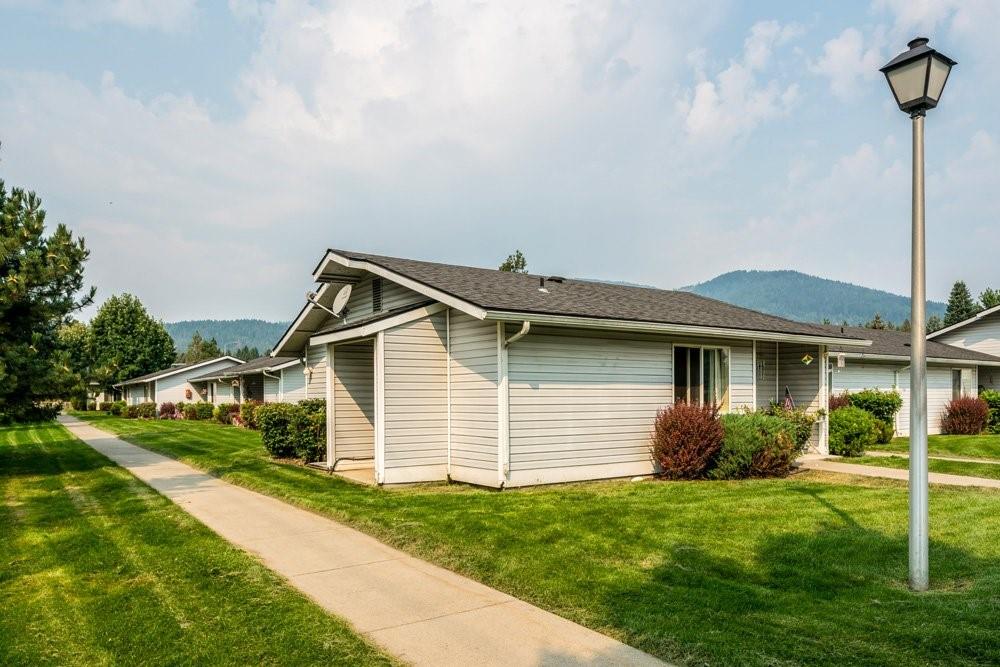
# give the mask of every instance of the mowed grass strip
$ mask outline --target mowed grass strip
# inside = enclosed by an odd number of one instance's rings
[[[329,664],[390,665],[392,661],[359,637],[344,623],[327,614],[245,553],[236,549],[168,501],[55,424],[0,427],[0,665],[220,664],[289,665]]]
[[[996,459],[1000,463],[1000,435],[988,434],[980,435],[932,435],[928,437],[928,451],[930,455],[958,456]],[[909,452],[909,438],[901,437],[892,440],[889,444],[876,446],[873,449],[895,452]]]
[[[931,592],[917,595],[907,590],[907,491],[899,482],[812,473],[783,480],[677,483],[608,481],[496,492],[462,485],[434,484],[382,489],[356,485],[301,466],[270,462],[255,432],[208,423],[176,421],[137,421],[90,415],[96,425],[237,484],[277,497],[352,525],[398,547],[672,661],[696,665],[785,665],[796,664],[961,665],[1000,664],[1000,492],[935,488],[931,495]]]
[[[991,479],[1000,479],[1000,463],[986,463],[930,459],[928,463],[929,471],[933,473],[939,473]],[[909,459],[905,457],[866,456],[868,457],[844,458],[840,462],[871,466],[887,467],[897,469],[909,469]]]

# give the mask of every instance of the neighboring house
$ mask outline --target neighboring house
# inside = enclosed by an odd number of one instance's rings
[[[451,479],[495,487],[638,475],[654,472],[648,439],[657,410],[678,401],[718,402],[724,411],[764,407],[788,393],[797,405],[819,416],[810,446],[817,451],[827,451],[827,345],[862,348],[870,344],[865,335],[790,321],[688,293],[515,273],[329,250],[314,271],[319,306],[308,302],[278,343],[273,355],[305,358],[308,396],[327,398],[328,465],[373,466],[377,483]],[[325,310],[347,284],[353,287],[346,311],[335,317]]]
[[[1000,305],[985,310],[966,320],[939,330],[928,335],[928,339],[941,343],[1000,357]],[[991,369],[980,373],[978,384],[979,388],[1000,390],[1000,369]]]
[[[308,398],[302,360],[297,357],[281,357],[263,356],[245,363],[207,372],[202,375],[192,378],[191,382],[205,391],[206,400],[215,404],[254,400],[264,402],[295,402]]]
[[[873,330],[856,327],[828,327],[831,331],[869,337],[873,344],[864,350],[832,345],[829,349],[832,359],[829,383],[831,393],[855,392],[868,388],[899,391],[903,399],[903,407],[897,415],[895,427],[898,435],[909,436],[910,332]],[[975,395],[977,387],[986,378],[1000,377],[1000,357],[929,340],[926,347],[927,371],[928,433],[935,434],[941,433],[941,420],[949,401],[956,397]]]
[[[207,396],[201,392],[205,385],[196,387],[191,381],[193,377],[244,363],[240,360],[230,356],[224,356],[213,359],[185,364],[175,364],[163,370],[129,379],[113,386],[123,392],[124,400],[130,405],[151,401],[160,404],[167,402],[187,402],[207,400]]]

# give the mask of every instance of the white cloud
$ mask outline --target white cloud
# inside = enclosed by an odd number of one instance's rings
[[[884,62],[879,45],[881,41],[881,31],[872,39],[872,43],[866,45],[864,35],[857,28],[847,28],[837,37],[824,43],[823,54],[810,68],[813,72],[830,78],[832,92],[842,99],[849,101],[854,99],[859,95],[861,82],[869,82],[875,80],[879,74],[878,69]]]
[[[797,25],[781,26],[776,20],[755,23],[745,41],[741,59],[733,61],[713,79],[705,78],[697,83],[677,105],[689,137],[697,144],[719,148],[727,146],[736,138],[746,135],[764,121],[786,114],[796,104],[799,89],[797,83],[781,84],[776,78],[760,83],[757,74],[766,71],[774,49],[802,34],[802,29]],[[688,61],[694,64],[696,73],[704,78],[704,52],[696,51],[688,54]]]

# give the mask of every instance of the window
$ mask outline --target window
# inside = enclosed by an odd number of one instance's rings
[[[725,348],[682,346],[674,346],[674,381],[675,403],[689,403],[698,405],[717,404],[723,412],[729,410],[729,375],[730,371],[729,350]]]
[[[383,282],[381,278],[374,278],[372,281],[372,293],[373,313],[381,312],[383,307]]]
[[[960,369],[952,369],[952,389],[953,399],[961,398],[962,394],[962,373]]]

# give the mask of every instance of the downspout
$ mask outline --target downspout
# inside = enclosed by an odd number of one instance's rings
[[[508,347],[522,338],[529,333],[530,329],[530,322],[526,320],[523,321],[521,329],[516,333],[505,341],[504,346]]]
[[[498,368],[500,381],[498,385],[501,427],[500,432],[499,472],[500,476],[500,489],[504,488],[510,472],[510,423],[509,400],[509,388],[507,364],[507,350],[511,345],[527,335],[530,330],[530,322],[524,319],[520,331],[502,341],[502,345],[498,345]],[[502,332],[503,323],[499,322],[498,326]]]

